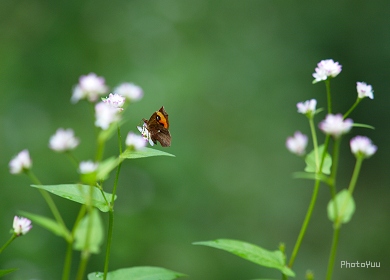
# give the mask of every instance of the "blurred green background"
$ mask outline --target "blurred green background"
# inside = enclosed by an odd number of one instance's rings
[[[34,164],[34,171],[44,184],[73,183],[79,177],[65,156],[49,151],[48,140],[58,127],[73,128],[82,142],[74,154],[83,161],[92,158],[95,150],[95,130],[89,104],[85,102],[70,104],[71,91],[80,76],[93,72],[105,77],[111,88],[128,80],[144,88],[145,96],[141,102],[133,104],[126,113],[127,121],[122,129],[123,136],[163,104],[169,113],[173,145],[165,151],[175,154],[176,158],[163,157],[126,161],[122,168],[115,212],[114,238],[110,269],[142,265],[159,266],[188,274],[188,279],[244,279],[281,277],[276,270],[266,269],[215,249],[191,245],[192,242],[222,238],[238,239],[254,243],[271,250],[277,249],[279,242],[285,242],[287,254],[291,254],[312,193],[312,181],[292,179],[291,173],[303,170],[304,165],[301,159],[290,154],[285,147],[285,139],[297,130],[309,133],[306,118],[296,113],[296,102],[317,98],[319,107],[326,107],[324,83],[312,85],[312,74],[319,60],[331,58],[343,65],[342,73],[332,81],[334,112],[345,112],[356,99],[356,81],[364,81],[374,86],[375,100],[365,99],[351,115],[355,122],[372,124],[376,130],[355,129],[342,141],[338,188],[347,187],[355,163],[347,142],[354,134],[368,135],[379,148],[377,154],[365,162],[355,191],[356,211],[352,221],[342,227],[333,279],[387,279],[390,272],[389,235],[389,125],[390,5],[389,1],[239,1],[1,1],[0,8],[0,166],[0,244],[8,240],[13,217],[20,210],[52,216],[37,190],[29,187],[30,182],[26,176],[11,176],[8,171],[8,161],[22,149],[29,148]],[[3,279],[60,279],[66,242],[35,225],[28,235],[15,241],[0,257],[0,268],[21,268]],[[330,196],[327,187],[323,186],[306,236],[294,267],[298,279],[303,279],[306,269],[314,271],[317,279],[324,279],[332,234],[332,226],[327,218],[326,207]],[[70,227],[80,206],[54,196]],[[340,269],[341,260],[381,262],[381,268]],[[102,253],[91,257],[88,272],[103,270],[104,257]],[[112,139],[106,149],[106,157],[117,153],[116,140]],[[105,184],[111,192],[112,179]],[[74,270],[80,256],[76,252]]]

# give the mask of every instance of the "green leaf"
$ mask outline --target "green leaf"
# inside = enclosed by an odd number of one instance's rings
[[[329,184],[329,179],[326,175],[322,174],[313,173],[301,172],[295,172],[294,174],[293,172],[293,177],[296,178],[304,179],[315,180],[319,180],[327,184]]]
[[[306,156],[305,160],[306,164],[305,171],[307,172],[316,173],[316,163],[315,150],[313,150]],[[330,174],[330,169],[332,164],[332,160],[330,154],[326,153],[323,165],[322,166],[322,173],[325,174]],[[324,145],[322,145],[318,147],[318,159],[320,162],[324,151]]]
[[[375,130],[374,129],[376,128],[370,125],[357,123],[353,123],[353,127],[359,127],[371,129]]]
[[[285,264],[285,258],[283,253],[279,250],[273,251],[269,251],[255,245],[241,241],[236,240],[222,239],[211,241],[197,242],[192,244],[198,245],[202,245],[212,247],[219,249],[224,250],[233,254],[262,266],[266,267],[275,268],[279,270],[284,274],[288,276],[294,277],[295,273],[289,268]]]
[[[74,249],[82,251],[82,250],[87,249],[91,253],[99,254],[100,250],[100,247],[103,241],[104,233],[102,221],[98,211],[94,207],[90,215],[88,214],[83,218],[77,226],[75,233],[75,238]],[[91,222],[90,235],[88,241],[88,248],[86,248],[86,237],[89,224],[90,220],[90,217],[92,217]]]
[[[111,171],[118,166],[121,161],[123,161],[123,160],[119,158],[111,157],[99,163],[97,171],[96,179],[99,180],[103,180],[107,179],[108,176]]]
[[[355,203],[353,198],[350,193],[347,189],[343,189],[345,190],[342,190],[337,194],[335,199],[337,207],[337,213],[338,211],[337,219],[342,223],[346,223],[350,221],[354,213],[355,209]],[[327,208],[328,216],[329,219],[334,222],[336,218],[334,206],[334,200],[331,200],[328,204]]]
[[[128,279],[135,280],[171,280],[186,276],[186,275],[176,272],[164,268],[156,267],[150,267],[144,266],[146,267],[135,267],[119,269],[108,273],[107,276],[107,280],[130,280]],[[89,274],[88,275],[88,280],[99,280],[103,279],[103,272],[94,272]]]
[[[8,274],[13,272],[19,269],[17,268],[11,268],[13,269],[0,270],[0,277],[1,277]]]
[[[55,234],[55,235],[63,237],[68,240],[71,238],[70,234],[66,228],[64,228],[54,220],[43,216],[23,211],[19,211],[19,213],[23,216],[28,218],[34,222],[34,224],[37,224]]]
[[[86,204],[89,194],[90,190],[90,186],[86,185],[76,184],[61,184],[59,185],[30,185],[33,187],[41,189],[46,190],[56,195],[82,204]],[[93,186],[92,199],[92,205],[100,210],[100,211],[105,212],[109,211],[109,207],[108,202],[112,199],[112,194],[104,192],[104,196],[100,190]],[[104,198],[105,195],[108,203]]]
[[[139,150],[130,150],[128,149],[123,152],[120,156],[120,158],[128,159],[132,159],[148,157],[157,156],[167,156],[176,157],[172,154],[169,154],[169,153],[154,149],[145,147]]]

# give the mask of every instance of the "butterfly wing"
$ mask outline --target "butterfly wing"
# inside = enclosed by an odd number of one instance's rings
[[[147,128],[149,132],[151,140],[155,143],[160,142],[161,146],[165,147],[169,147],[171,143],[171,136],[169,130],[168,131],[169,127],[168,115],[163,106],[162,106],[159,111],[156,111],[151,117],[148,121],[144,120],[147,126]]]

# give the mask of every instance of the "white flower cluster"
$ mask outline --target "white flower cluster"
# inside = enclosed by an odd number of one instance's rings
[[[326,134],[331,136],[336,139],[347,133],[352,129],[353,123],[352,119],[346,119],[342,114],[328,114],[324,120],[319,123],[319,128]],[[314,83],[327,80],[327,79],[336,77],[342,71],[342,67],[338,62],[334,62],[331,58],[326,60],[323,60],[318,63],[312,76],[315,78]],[[371,156],[377,151],[377,146],[373,145],[370,139],[364,136],[357,136],[350,141],[351,152],[357,157],[362,157],[366,158]],[[288,137],[286,143],[287,149],[291,152],[298,155],[304,155],[308,141],[308,137],[297,130],[293,137]],[[307,116],[312,119],[316,113],[316,109],[317,101],[314,99],[303,102],[299,102],[297,105],[298,112]],[[372,99],[374,98],[372,86],[367,84],[364,82],[357,82],[356,87],[358,101],[366,97]]]

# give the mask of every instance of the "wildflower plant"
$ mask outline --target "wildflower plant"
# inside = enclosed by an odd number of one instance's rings
[[[282,279],[286,279],[296,275],[292,269],[307,230],[317,200],[320,184],[328,185],[330,201],[327,206],[328,219],[333,223],[333,238],[328,261],[326,276],[327,280],[332,279],[333,271],[341,226],[351,220],[356,207],[353,196],[363,161],[375,154],[377,148],[367,136],[354,136],[350,141],[350,149],[356,160],[355,167],[348,188],[336,189],[337,174],[341,140],[349,134],[354,127],[373,128],[368,125],[356,123],[348,117],[360,102],[367,97],[373,99],[373,87],[363,82],[357,82],[357,100],[344,114],[332,112],[332,99],[330,87],[331,80],[339,75],[342,69],[341,65],[331,59],[327,59],[318,63],[313,74],[314,79],[313,84],[321,82],[325,84],[327,99],[327,113],[324,119],[316,126],[314,120],[317,116],[319,117],[323,109],[316,109],[317,101],[313,99],[297,103],[297,112],[306,116],[310,127],[313,150],[306,154],[309,137],[297,130],[293,136],[287,138],[286,147],[292,153],[304,158],[306,165],[304,172],[298,172],[294,174],[295,178],[309,179],[314,181],[312,197],[303,223],[290,257],[288,259],[285,250],[285,246],[282,242],[278,250],[270,251],[253,244],[241,241],[228,239],[219,239],[211,241],[197,242],[193,244],[217,248],[231,253],[262,266],[280,270]],[[319,144],[317,138],[318,129],[325,134],[324,144]],[[306,279],[314,279],[314,274],[311,272],[306,275]]]
[[[68,156],[79,176],[79,182],[74,184],[43,184],[32,171],[32,160],[27,149],[22,151],[10,161],[9,166],[10,174],[27,174],[33,183],[32,187],[40,191],[51,212],[53,217],[45,217],[37,214],[26,212],[21,212],[26,218],[15,217],[13,226],[12,237],[0,250],[0,254],[16,237],[24,235],[31,229],[31,221],[38,225],[63,238],[67,245],[61,279],[85,279],[88,262],[93,254],[99,254],[102,250],[102,244],[106,243],[106,247],[103,251],[105,255],[105,261],[100,272],[91,272],[87,275],[89,280],[98,279],[175,279],[184,275],[164,268],[152,267],[131,267],[109,272],[109,262],[113,238],[115,201],[121,167],[125,160],[156,156],[174,156],[162,151],[146,147],[148,141],[142,136],[133,132],[127,134],[126,141],[122,144],[121,128],[123,112],[131,105],[143,97],[143,92],[141,88],[131,83],[124,83],[115,88],[114,92],[110,93],[103,77],[91,73],[80,77],[79,82],[73,89],[71,100],[73,104],[85,100],[90,103],[94,110],[94,122],[90,124],[97,127],[96,144],[96,153],[89,158],[80,161],[73,152],[82,141],[77,137],[72,129],[59,128],[49,139],[49,148],[54,151]],[[79,212],[71,226],[65,223],[61,213],[52,198],[52,194],[77,203]],[[104,158],[104,148],[108,140],[116,133],[118,146],[118,154]],[[77,275],[71,276],[72,259],[75,251],[80,251],[80,260],[77,271]],[[108,214],[108,228],[104,229],[101,214]],[[106,185],[106,181],[115,169],[113,186]],[[0,270],[0,276],[15,270]]]

